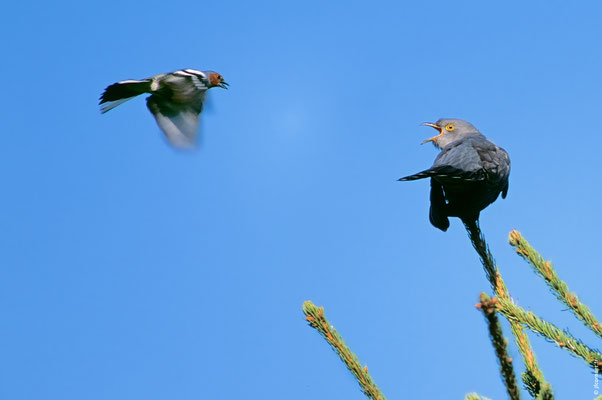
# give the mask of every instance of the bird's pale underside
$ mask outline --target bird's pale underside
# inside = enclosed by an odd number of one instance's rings
[[[496,200],[500,193],[504,199],[507,194],[510,169],[510,160],[507,152],[490,141],[468,122],[456,119],[441,119],[434,123],[424,123],[440,131],[438,135],[423,142],[432,142],[441,150],[430,169],[399,179],[405,181],[430,178],[430,207],[429,218],[432,225],[444,231],[448,230],[450,216],[461,218],[465,222],[473,222],[477,220],[481,211]]]
[[[192,69],[184,69],[175,72],[160,74],[146,79],[138,80],[130,79],[118,82],[107,87],[100,98],[101,113],[104,113],[129,100],[141,94],[148,93],[147,106],[170,143],[176,148],[191,148],[195,146],[199,121],[199,115],[202,111],[207,89],[214,87],[227,88],[228,85],[220,74],[212,71],[200,71]]]

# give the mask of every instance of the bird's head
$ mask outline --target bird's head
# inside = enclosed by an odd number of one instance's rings
[[[205,71],[206,76],[207,75],[209,79],[210,87],[220,87],[226,89],[228,89],[229,84],[228,84],[220,74],[212,71]]]
[[[469,136],[480,135],[480,133],[471,123],[458,119],[439,119],[437,122],[433,123],[426,122],[421,125],[429,126],[439,131],[439,134],[424,141],[422,143],[432,142],[437,148],[442,148],[455,141]]]

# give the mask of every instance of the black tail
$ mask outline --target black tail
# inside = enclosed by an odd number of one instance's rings
[[[407,176],[399,179],[399,181],[408,181],[426,178],[428,177],[447,178],[471,182],[483,181],[486,177],[486,173],[484,169],[474,170],[465,170],[448,165],[442,165],[433,167],[427,170],[422,171],[413,175]]]
[[[104,113],[132,98],[139,95],[150,91],[151,80],[125,80],[108,86],[100,97],[101,112]]]
[[[433,179],[431,179],[430,201],[429,220],[433,226],[445,232],[449,227],[450,223],[446,211],[447,204],[446,203],[443,190],[442,185]]]
[[[409,181],[427,178],[431,176],[432,174],[432,170],[427,170],[408,176],[398,179],[398,181]]]

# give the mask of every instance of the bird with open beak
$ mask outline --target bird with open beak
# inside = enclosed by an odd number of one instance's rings
[[[484,136],[470,123],[459,119],[441,119],[436,122],[422,124],[437,129],[438,134],[424,141],[423,143],[431,142],[441,150],[431,168],[413,175],[400,178],[399,181],[406,181],[430,178],[430,205],[429,218],[432,225],[443,231],[449,228],[449,217],[458,217],[464,222],[473,222],[478,220],[481,211],[496,200],[500,193],[504,199],[507,194],[510,169],[510,160],[507,152],[490,141]]]
[[[104,113],[137,96],[144,93],[152,94],[147,99],[147,106],[171,145],[178,148],[190,148],[195,147],[198,128],[199,115],[202,111],[207,89],[215,87],[227,89],[228,85],[220,74],[213,71],[200,71],[192,69],[185,69],[174,72],[160,74],[149,78],[140,80],[129,79],[115,83],[107,87],[100,98],[101,113]]]

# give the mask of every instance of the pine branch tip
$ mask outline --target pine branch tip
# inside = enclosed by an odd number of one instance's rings
[[[522,238],[522,236],[519,231],[515,230],[512,230],[509,234],[509,243],[513,246],[515,246]]]

